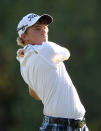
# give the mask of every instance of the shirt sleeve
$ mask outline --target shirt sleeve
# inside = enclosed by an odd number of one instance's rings
[[[19,53],[21,49],[18,49],[16,59],[19,61],[20,65],[20,71],[23,78],[25,82],[28,86],[32,88],[32,84],[30,78],[31,80],[34,76],[34,73],[33,70],[34,70],[36,66],[36,62],[38,59],[37,58],[38,50],[33,47],[34,46],[29,45],[27,47],[26,45],[23,49],[24,51],[24,55],[22,58],[19,54]],[[32,74],[31,72],[32,72],[33,72]],[[31,74],[30,76],[30,72]]]
[[[41,51],[40,49],[40,55],[41,53],[43,57],[44,55],[44,59],[45,58],[49,61],[54,62],[52,63],[56,64],[63,61],[68,60],[70,56],[70,54],[69,50],[65,48],[60,46],[60,45],[57,44],[52,42],[48,42],[48,44],[44,45],[42,49]]]
[[[56,63],[58,63],[62,61],[68,60],[70,56],[70,54],[69,50],[65,48],[60,46],[61,45],[54,44],[52,45],[55,53],[54,52],[53,61]]]

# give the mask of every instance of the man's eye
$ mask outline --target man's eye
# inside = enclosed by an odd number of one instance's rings
[[[36,30],[41,30],[41,28],[39,27],[37,27]]]

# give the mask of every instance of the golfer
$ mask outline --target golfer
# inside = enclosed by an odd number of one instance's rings
[[[34,97],[35,99],[40,100],[41,100],[44,106],[43,115],[44,113],[44,118],[41,128],[40,126],[40,131],[88,131],[85,120],[85,109],[81,102],[77,92],[66,69],[64,64],[63,61],[68,60],[70,56],[70,54],[69,50],[63,47],[62,47],[56,43],[49,41],[48,40],[48,26],[51,22],[52,24],[53,19],[50,15],[46,14],[44,14],[40,16],[36,14],[32,13],[30,13],[22,18],[17,27],[18,36],[17,40],[17,44],[23,47],[17,51],[17,60],[19,61],[20,65],[20,71],[22,76],[24,80],[28,86],[30,95]]]

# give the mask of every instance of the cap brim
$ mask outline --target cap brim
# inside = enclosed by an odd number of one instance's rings
[[[38,20],[41,24],[42,23],[44,22],[45,24],[49,24],[53,22],[53,18],[49,15],[45,14],[41,16],[40,17]]]

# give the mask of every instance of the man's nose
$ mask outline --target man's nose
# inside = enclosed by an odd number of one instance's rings
[[[47,32],[46,31],[45,29],[41,29],[41,31],[43,34]]]

